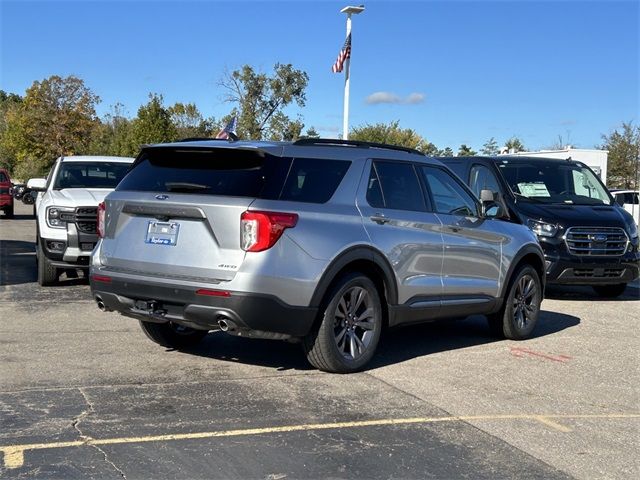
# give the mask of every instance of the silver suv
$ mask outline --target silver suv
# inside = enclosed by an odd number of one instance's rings
[[[373,356],[384,328],[438,319],[486,313],[492,331],[503,337],[520,340],[532,334],[544,293],[544,256],[534,234],[526,227],[499,220],[501,206],[488,202],[481,205],[467,187],[442,164],[410,149],[352,141],[307,139],[292,143],[209,140],[145,146],[127,175],[98,209],[98,230],[101,238],[93,252],[90,269],[91,290],[99,308],[137,318],[148,338],[161,345],[176,348],[191,348],[213,329],[248,337],[301,341],[310,364],[329,372],[351,372],[362,368]]]

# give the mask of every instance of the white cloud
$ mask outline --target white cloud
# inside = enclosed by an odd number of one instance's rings
[[[368,105],[385,104],[418,104],[424,102],[425,95],[421,93],[412,93],[404,98],[401,97],[391,92],[375,92],[367,97],[365,101]]]

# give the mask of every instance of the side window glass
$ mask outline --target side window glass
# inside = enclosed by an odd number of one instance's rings
[[[478,215],[476,202],[454,177],[450,174],[439,168],[426,166],[422,168],[422,173],[432,195],[436,213],[466,216],[476,216]]]
[[[425,202],[421,187],[418,178],[412,165],[405,163],[386,162],[376,161],[374,164],[375,172],[379,181],[381,192],[381,196],[384,201],[384,206],[391,209],[415,211],[425,211]]]
[[[494,174],[485,165],[474,165],[471,170],[470,175],[470,188],[479,199],[481,190],[486,189],[490,190],[495,193],[499,193],[500,189],[498,181]]]
[[[0,172],[0,182],[6,182],[7,180],[7,178],[6,178],[4,173]]]
[[[369,205],[375,208],[384,208],[384,200],[378,177],[374,167],[372,166],[368,182],[367,191],[367,195],[366,197]]]

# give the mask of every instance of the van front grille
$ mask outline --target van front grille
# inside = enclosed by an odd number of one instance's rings
[[[622,228],[610,227],[572,227],[567,230],[565,237],[565,241],[569,252],[574,255],[581,256],[620,256],[624,254],[627,248],[628,238],[625,232]]]
[[[97,207],[78,207],[75,211],[75,220],[78,231],[85,233],[93,234],[97,233]]]

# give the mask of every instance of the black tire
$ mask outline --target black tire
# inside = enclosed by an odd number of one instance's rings
[[[487,317],[490,328],[493,334],[499,337],[514,340],[522,340],[528,338],[535,328],[538,319],[542,297],[542,287],[538,272],[531,265],[523,265],[516,272],[511,279],[507,293],[502,306],[498,312]]]
[[[9,206],[5,207],[4,211],[6,218],[12,219],[13,217],[14,219],[14,205],[13,203]]]
[[[353,272],[342,277],[335,283],[325,296],[320,312],[321,318],[318,325],[304,338],[302,343],[308,360],[313,366],[323,371],[334,373],[348,373],[360,370],[371,360],[378,345],[383,325],[383,317],[380,297],[375,285],[371,279],[357,272]]]
[[[167,348],[186,349],[196,346],[209,332],[205,330],[198,330],[176,324],[171,322],[165,323],[157,323],[140,320],[140,325],[143,331],[149,339],[158,344]]]
[[[50,286],[56,284],[58,280],[58,269],[49,262],[42,250],[39,237],[36,239],[37,245],[37,281],[40,286]]]
[[[606,298],[614,298],[618,297],[623,294],[628,284],[624,283],[623,284],[605,285],[596,285],[592,286],[593,290],[601,297]]]

